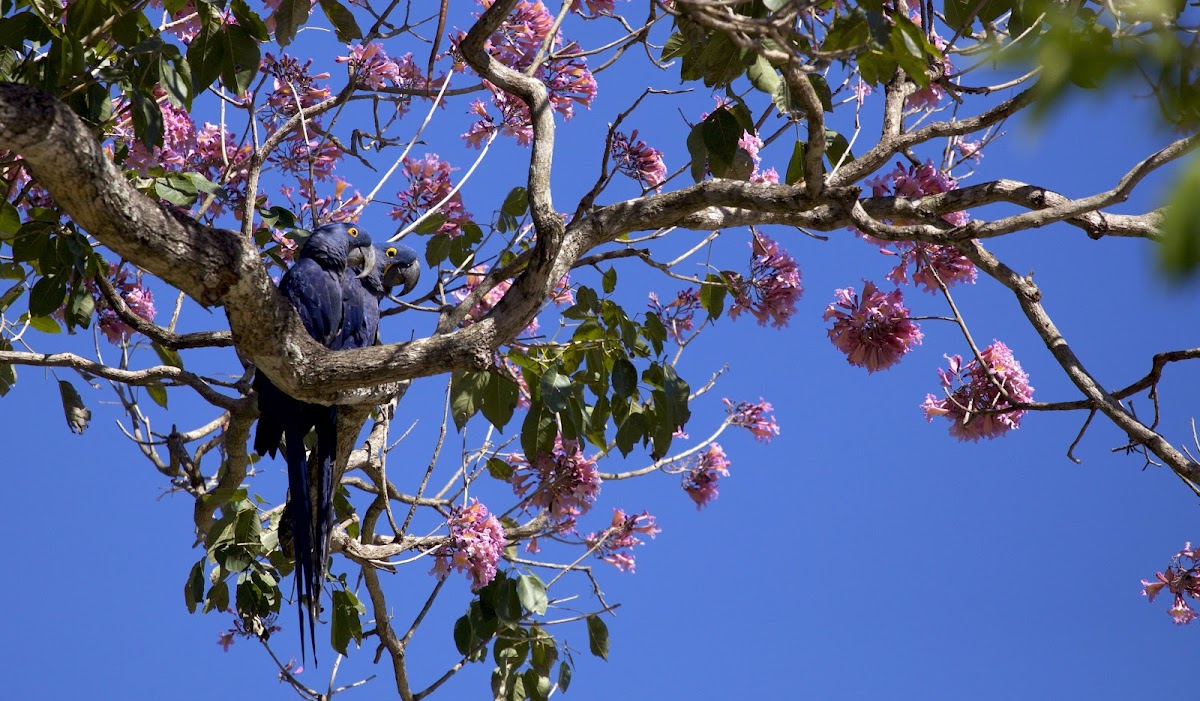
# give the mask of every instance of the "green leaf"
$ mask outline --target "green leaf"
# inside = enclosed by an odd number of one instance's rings
[[[702,123],[702,134],[704,145],[707,150],[709,169],[715,177],[725,177],[733,164],[734,155],[739,149],[738,143],[744,133],[742,127],[734,115],[726,107],[712,111]]]
[[[1193,155],[1190,159],[1183,174],[1176,182],[1169,197],[1161,227],[1162,235],[1159,251],[1160,263],[1169,277],[1179,280],[1194,276],[1200,264],[1200,199],[1197,195],[1200,190],[1200,156]]]
[[[612,386],[615,396],[626,398],[633,396],[637,392],[638,376],[637,370],[629,360],[624,358],[619,358],[614,361],[612,372]]]
[[[204,593],[204,567],[205,559],[201,558],[192,568],[185,583],[185,603],[189,612],[194,614],[199,603],[203,599]]]
[[[159,359],[163,364],[178,368],[183,370],[183,365],[181,357],[177,351],[162,346],[156,342],[151,345]]]
[[[209,21],[205,23],[188,48],[186,55],[187,62],[190,67],[193,82],[191,95],[201,94],[220,77],[225,58],[225,45],[222,40],[220,22]]]
[[[510,482],[512,478],[514,470],[513,466],[505,460],[495,457],[487,459],[486,466],[487,470],[490,476],[498,480],[505,482]]]
[[[602,288],[605,294],[611,294],[615,289],[617,282],[617,274],[615,267],[611,267],[603,273],[602,280]]]
[[[311,10],[312,4],[310,0],[283,0],[273,14],[276,31],[275,36],[277,42],[281,47],[285,47],[295,38],[298,28],[307,22]]]
[[[723,311],[728,288],[723,278],[715,273],[709,273],[706,277],[707,284],[701,286],[699,293],[699,301],[708,314],[709,319],[715,320],[719,318]]]
[[[205,600],[204,613],[215,610],[218,611],[224,611],[229,608],[229,592],[227,583],[224,580],[211,587]]]
[[[24,293],[26,286],[22,281],[10,288],[2,295],[0,295],[0,311],[4,311]]]
[[[804,163],[806,148],[805,142],[797,140],[794,145],[793,151],[787,167],[785,178],[785,183],[790,185],[804,180]]]
[[[331,625],[331,645],[340,654],[344,656],[348,655],[348,643],[352,638],[357,645],[361,645],[363,636],[360,617],[366,612],[365,607],[352,592],[342,589],[335,589],[332,594],[333,611]]]
[[[532,404],[523,422],[521,436],[522,449],[528,458],[532,462],[539,453],[547,453],[552,450],[558,431],[554,413],[547,409],[539,400]]]
[[[80,395],[70,382],[63,380],[59,380],[60,395],[64,410],[66,421],[71,432],[82,435],[87,428],[92,415],[90,411],[84,404]]]
[[[485,418],[498,430],[502,430],[512,417],[519,398],[519,387],[517,383],[507,377],[492,373],[487,373],[488,380],[482,391],[482,412]]]
[[[569,688],[572,676],[572,669],[565,660],[559,663],[558,679],[557,681],[559,689],[565,694]]]
[[[457,428],[460,432],[481,407],[483,391],[489,381],[487,373],[473,372],[453,373],[450,387],[452,415]]]
[[[707,168],[708,152],[704,142],[704,127],[702,122],[692,127],[686,141],[686,145],[691,159],[690,171],[695,183],[703,181]]]
[[[818,73],[807,73],[806,77],[813,87],[816,92],[825,112],[833,112],[832,95],[830,87],[824,76]]]
[[[11,240],[17,233],[21,226],[20,214],[12,203],[3,199],[0,203],[0,239],[5,240]]]
[[[0,396],[6,395],[16,383],[17,379],[16,371],[13,365],[9,364],[0,364]],[[0,338],[0,350],[5,351],[12,351],[13,349],[10,341]]]
[[[759,90],[773,96],[783,82],[776,70],[765,57],[756,54],[755,61],[747,69],[746,74],[752,85]]]
[[[843,166],[847,164],[855,158],[850,151],[849,143],[845,136],[831,129],[826,129],[826,155],[831,167],[836,166],[840,161]],[[843,161],[843,154],[845,158]]]
[[[450,255],[451,241],[449,236],[442,234],[438,234],[431,237],[426,244],[426,261],[430,268],[435,268]]]
[[[519,186],[512,189],[506,196],[501,208],[502,212],[513,217],[520,217],[524,215],[528,209],[528,194],[525,187]]]
[[[71,333],[76,326],[87,328],[90,324],[91,318],[95,307],[95,303],[91,293],[84,285],[76,281],[68,299],[64,312],[64,318]]]
[[[168,408],[167,401],[167,395],[166,388],[162,385],[158,383],[154,383],[145,386],[146,393],[156,404],[165,409]]]
[[[31,289],[29,299],[29,308],[30,316],[34,317],[51,315],[62,305],[65,299],[67,290],[65,277],[54,275],[48,275],[38,280]]]
[[[541,399],[545,406],[552,412],[559,413],[567,410],[567,402],[572,392],[571,377],[560,374],[555,366],[551,366],[542,375],[540,385]]]
[[[334,28],[339,42],[348,43],[354,40],[362,38],[363,34],[351,11],[335,0],[319,0],[320,6]]]
[[[175,107],[187,110],[191,110],[193,95],[193,80],[189,64],[184,56],[169,58],[165,55],[159,57],[159,66],[160,84],[166,92],[168,98]]]
[[[710,87],[727,85],[742,73],[743,69],[742,51],[729,36],[719,31],[714,31],[709,35],[709,39],[700,50],[696,68],[705,85]]]
[[[523,575],[518,578],[517,591],[522,606],[527,610],[536,615],[545,615],[549,602],[544,583],[535,575]]]
[[[589,639],[589,648],[592,654],[607,661],[609,649],[609,636],[606,624],[597,615],[593,614],[588,616],[586,620]]]
[[[251,83],[257,74],[261,58],[259,44],[247,29],[239,25],[228,25],[220,36],[225,44],[221,64],[221,82],[238,96],[249,90]]]
[[[51,316],[37,316],[31,317],[23,314],[22,321],[27,320],[32,328],[47,334],[58,334],[63,331],[57,320]]]
[[[265,23],[249,6],[244,0],[233,0],[231,7],[238,24],[246,29],[254,39],[260,42],[269,41],[269,33]]]

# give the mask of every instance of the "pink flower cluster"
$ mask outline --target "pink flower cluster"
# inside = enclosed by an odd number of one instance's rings
[[[758,136],[748,131],[744,131],[742,136],[738,143],[751,157],[754,165],[754,169],[750,177],[750,182],[757,183],[779,184],[779,177],[777,172],[773,167],[761,171],[761,157],[759,153],[764,143]]]
[[[540,453],[531,464],[521,453],[510,456],[509,461],[515,468],[512,479],[513,492],[523,499],[532,490],[528,500],[530,505],[547,510],[552,520],[572,528],[576,518],[587,512],[595,502],[599,494],[601,482],[596,466],[596,457],[589,458],[584,455],[578,440],[563,440],[559,435],[552,453]]]
[[[718,497],[718,484],[720,477],[729,477],[728,467],[731,465],[719,443],[712,443],[706,452],[701,455],[694,466],[683,474],[682,488],[696,504],[698,511]]]
[[[594,17],[605,15],[610,15],[613,13],[615,0],[571,0],[571,11],[587,17],[589,16]],[[587,12],[583,11],[586,4]]]
[[[421,159],[404,157],[403,170],[409,181],[408,187],[396,193],[399,206],[389,212],[390,217],[405,224],[411,222],[448,196],[453,189],[450,175],[455,169],[447,162],[441,160],[437,154],[428,153]],[[447,218],[438,232],[454,237],[461,233],[461,226],[472,219],[466,211],[460,192],[456,192],[440,208],[439,213]]]
[[[123,266],[110,264],[108,277],[114,289],[132,312],[147,321],[153,321],[156,315],[156,311],[152,291],[143,284],[141,271],[131,271]],[[88,280],[88,286],[94,298],[99,329],[110,343],[118,345],[128,342],[133,332],[132,328],[120,318],[107,302],[94,280]]]
[[[748,311],[756,317],[760,326],[765,326],[769,320],[774,328],[786,327],[803,290],[799,268],[793,258],[770,237],[756,232],[751,241],[752,257],[749,278],[736,280],[733,284],[734,303],[730,309],[730,317],[735,319],[743,312]]]
[[[640,515],[629,516],[622,510],[614,508],[614,512],[610,527],[599,533],[589,533],[585,538],[586,544],[594,550],[594,554],[601,559],[615,566],[618,570],[631,573],[635,571],[636,564],[632,549],[644,542],[634,534],[649,535],[652,539],[662,530],[657,527],[656,518],[645,511]]]
[[[844,353],[851,365],[866,368],[869,373],[889,368],[922,341],[922,334],[917,324],[911,320],[909,310],[903,303],[902,292],[898,289],[885,293],[879,290],[873,282],[865,280],[861,299],[853,287],[835,290],[835,301],[828,306],[823,316],[825,320],[835,320],[828,332],[828,336],[835,346]]]
[[[1167,611],[1177,625],[1185,625],[1196,619],[1198,615],[1186,598],[1200,599],[1200,548],[1194,548],[1189,541],[1181,551],[1173,557],[1165,572],[1156,572],[1156,582],[1142,580],[1143,594],[1151,602],[1165,588],[1174,595],[1173,606]]]
[[[939,290],[938,278],[949,287],[961,282],[974,283],[977,272],[973,263],[952,246],[940,246],[916,242],[883,242],[867,235],[866,240],[881,246],[882,253],[899,256],[900,261],[887,277],[896,284],[909,283],[909,267],[913,267],[912,282],[930,292]],[[891,194],[902,197],[916,198],[957,189],[957,180],[934,166],[930,160],[923,165],[905,168],[898,162],[894,170],[866,182],[872,189],[873,196],[879,197]],[[961,211],[943,215],[944,220],[956,226],[965,225],[969,220],[969,212]]]
[[[554,28],[555,17],[541,2],[521,0],[486,46],[489,52],[505,65],[523,72],[530,67],[544,40]],[[597,85],[583,56],[545,60],[532,74],[547,86],[551,108],[568,120],[573,116],[575,103],[589,107],[596,94]],[[517,136],[519,143],[528,144],[531,137],[529,108],[521,101],[484,80],[484,85],[492,94],[492,103],[501,114],[501,128],[504,133]],[[481,117],[463,137],[471,146],[479,147],[483,139],[498,127],[482,102],[476,100],[470,111]],[[572,42],[564,45],[562,37],[556,33],[551,42],[552,54],[562,56],[577,53],[578,46]],[[493,0],[480,0],[481,6],[490,7]],[[462,39],[461,35],[453,40],[456,45]]]
[[[4,189],[6,200],[13,201],[20,195],[20,200],[15,202],[16,206],[23,212],[27,212],[30,207],[54,208],[57,206],[52,196],[40,185],[33,181],[26,168],[21,157],[8,151],[1,151],[0,160],[4,165],[0,169],[0,184]]]
[[[678,343],[682,342],[684,332],[691,331],[694,327],[694,315],[701,307],[698,293],[692,288],[688,288],[677,293],[676,299],[665,305],[661,304],[655,292],[649,292],[649,308],[654,311],[663,323],[671,337]]]
[[[760,401],[756,403],[742,402],[735,404],[727,398],[722,399],[729,416],[727,420],[730,425],[746,428],[754,435],[755,439],[767,443],[775,436],[781,432],[773,414],[768,418],[766,414],[773,411],[773,405],[760,397]]]
[[[487,507],[474,498],[466,508],[453,507],[448,523],[450,533],[449,542],[434,552],[435,564],[430,573],[444,579],[452,569],[465,573],[472,580],[472,590],[476,591],[490,583],[497,573],[496,566],[507,544],[507,539],[499,520],[488,512]]]
[[[358,79],[362,85],[377,90],[388,87],[407,88],[419,88],[425,86],[425,80],[412,58],[411,51],[399,60],[388,57],[381,43],[373,41],[367,45],[358,44],[348,47],[349,51],[348,55],[336,57],[335,61],[339,63],[347,63],[352,71],[356,71]],[[402,114],[406,109],[407,102],[396,103]]]
[[[505,296],[513,281],[509,279],[502,281],[486,293],[483,298],[469,313],[465,324],[473,323],[482,318]],[[466,286],[456,291],[451,294],[459,302],[465,300],[469,294],[480,286],[485,280],[488,266],[480,265],[473,268],[468,272]],[[536,317],[523,330],[524,336],[535,336],[541,327]]]
[[[313,62],[312,58],[301,64],[297,59],[286,54],[278,58],[269,53],[265,53],[259,71],[273,77],[273,84],[266,103],[268,111],[266,122],[271,123],[281,123],[295,114],[298,106],[307,107],[320,103],[332,95],[330,88],[317,82],[329,78],[330,74],[326,72],[314,75],[309,72]]]
[[[623,173],[629,177],[639,181],[647,189],[659,189],[667,175],[662,152],[637,139],[638,133],[635,129],[629,137],[620,132],[613,133],[611,156],[618,172]]]
[[[1008,347],[1001,342],[996,341],[979,353],[984,364],[975,359],[965,364],[960,356],[947,356],[950,368],[939,371],[943,392],[942,396],[928,394],[922,406],[928,422],[936,416],[945,416],[950,422],[950,433],[961,441],[977,441],[981,438],[995,438],[1017,428],[1026,411],[1010,407],[1032,401],[1033,389],[1028,382],[1028,377]]]

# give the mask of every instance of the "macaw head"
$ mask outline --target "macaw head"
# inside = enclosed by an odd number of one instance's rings
[[[400,287],[400,295],[408,294],[417,285],[420,275],[420,265],[416,251],[409,247],[398,243],[378,244],[377,256],[381,262],[378,267],[382,270],[381,281],[384,288],[389,291],[395,287]]]
[[[376,265],[376,253],[369,234],[359,227],[338,222],[326,224],[316,228],[299,250],[298,257],[314,259],[324,267],[331,269],[358,268],[360,278],[368,274]]]

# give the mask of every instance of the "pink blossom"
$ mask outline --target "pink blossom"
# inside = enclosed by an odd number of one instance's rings
[[[467,574],[472,582],[472,590],[476,591],[489,583],[497,573],[496,566],[507,544],[507,539],[499,520],[490,514],[485,506],[473,497],[467,507],[453,507],[447,523],[450,531],[449,541],[434,553],[435,563],[431,573],[443,578],[453,569]]]
[[[329,87],[316,82],[329,79],[330,74],[326,72],[315,74],[309,72],[313,62],[312,58],[302,64],[296,59],[286,54],[278,58],[269,53],[265,53],[260,66],[260,71],[273,77],[272,90],[268,95],[266,103],[267,120],[272,126],[276,126],[295,114],[298,107],[308,107],[319,103],[331,97],[332,93]]]
[[[730,425],[742,427],[750,431],[757,440],[767,443],[775,436],[781,432],[773,414],[768,418],[766,414],[773,411],[773,405],[760,397],[760,401],[754,405],[748,402],[740,402],[735,405],[732,401],[727,398],[722,399],[728,414],[727,420]]]
[[[1164,572],[1157,572],[1155,576],[1158,581],[1154,582],[1142,580],[1143,594],[1151,602],[1164,588],[1173,595],[1173,606],[1167,611],[1177,625],[1187,625],[1198,617],[1186,598],[1200,599],[1200,548],[1194,548],[1189,541],[1173,558]]]
[[[482,318],[504,297],[513,282],[509,279],[501,281],[488,291],[469,313],[464,325],[468,325]],[[487,265],[480,265],[473,268],[468,272],[466,286],[452,293],[453,298],[460,302],[466,299],[469,294],[480,286],[486,278]],[[523,330],[524,336],[536,336],[541,326],[536,317]]]
[[[872,94],[873,91],[870,85],[866,83],[861,78],[853,85],[853,90],[857,104],[860,108],[865,101],[866,97]]]
[[[964,160],[969,159],[978,165],[982,158],[982,146],[980,140],[972,141],[967,141],[963,136],[957,136],[952,139],[951,144],[959,153]]]
[[[695,313],[700,310],[701,305],[698,293],[692,288],[688,288],[677,293],[676,299],[665,305],[661,304],[656,294],[652,291],[648,294],[650,301],[648,305],[662,321],[670,336],[678,343],[682,342],[684,333],[693,330]]]
[[[348,47],[348,55],[335,57],[337,63],[347,63],[352,71],[356,71],[358,79],[363,85],[372,89],[379,90],[389,87],[406,88],[414,88],[423,87],[426,82],[410,53],[398,60],[389,57],[380,42],[372,42],[368,45],[356,44]],[[402,115],[407,110],[407,102],[396,103]]]
[[[667,171],[661,151],[649,146],[642,140],[637,140],[637,129],[628,136],[620,132],[613,133],[611,155],[618,171],[640,182],[647,189],[659,189],[666,179]]]
[[[698,511],[718,497],[718,482],[721,477],[729,477],[728,467],[731,465],[719,443],[712,443],[706,452],[701,455],[694,466],[683,475],[683,488],[690,498],[696,503]]]
[[[437,154],[426,153],[423,159],[404,158],[403,171],[409,182],[408,187],[396,193],[399,206],[389,212],[390,217],[405,224],[413,221],[444,199],[449,198],[438,210],[446,219],[438,231],[450,237],[459,236],[463,224],[471,221],[470,215],[466,212],[460,191],[450,195],[454,187],[450,175],[455,169],[448,162],[441,160]]]
[[[551,40],[551,55],[561,57],[543,61],[532,75],[546,85],[551,107],[568,120],[573,116],[575,103],[590,106],[596,94],[596,82],[587,66],[586,58],[581,56],[568,57],[579,52],[579,46],[572,42],[564,42],[559,32]],[[539,1],[521,0],[496,33],[487,42],[486,47],[493,56],[506,65],[522,72],[531,66],[545,39],[555,27],[555,16]],[[492,94],[492,105],[500,112],[502,133],[517,137],[519,143],[527,146],[532,136],[528,108],[523,102],[484,80],[484,85]],[[462,137],[476,147],[482,140],[482,135],[489,134],[497,128],[493,118],[485,115]],[[464,35],[460,34],[452,39],[455,48]],[[481,6],[490,7],[493,0],[480,0]],[[474,105],[471,111],[480,111]]]
[[[748,311],[757,319],[760,326],[765,326],[769,320],[776,329],[786,327],[803,290],[800,280],[800,272],[794,259],[772,239],[764,234],[755,233],[750,243],[752,250],[752,258],[749,278],[734,281],[734,303],[730,309],[730,317],[736,319],[743,311]]]
[[[1167,613],[1174,618],[1174,622],[1178,625],[1185,625],[1197,618],[1197,614],[1187,602],[1182,594],[1176,594],[1174,605]]]
[[[977,441],[981,438],[996,438],[1018,427],[1026,411],[1011,406],[1032,401],[1033,388],[1028,384],[1028,377],[1008,347],[1001,342],[995,341],[980,353],[984,365],[976,359],[964,364],[961,356],[947,356],[949,370],[938,369],[943,391],[941,396],[929,394],[922,405],[928,422],[936,416],[945,416],[950,422],[950,434],[961,440]]]
[[[846,354],[848,362],[852,365],[866,368],[869,373],[889,368],[921,342],[922,334],[917,324],[911,320],[909,310],[903,303],[902,292],[898,289],[885,293],[879,290],[873,282],[865,280],[861,300],[853,287],[836,290],[835,301],[828,306],[823,316],[825,320],[835,319],[827,334],[837,348]]]
[[[605,15],[610,15],[613,13],[615,0],[571,0],[571,11],[584,16],[589,16],[593,17]],[[583,11],[586,4],[587,12]]]
[[[644,542],[634,534],[639,533],[654,538],[661,530],[657,525],[655,517],[644,511],[641,515],[629,516],[621,509],[614,509],[613,517],[609,528],[599,533],[589,533],[584,540],[597,557],[615,566],[620,571],[634,572],[636,564],[632,549]]]
[[[559,435],[552,453],[540,453],[532,463],[522,454],[513,454],[508,461],[515,467],[512,482],[513,492],[522,499],[532,490],[527,502],[533,506],[547,510],[552,520],[572,527],[576,518],[589,511],[599,494],[601,482],[596,466],[596,458],[585,457],[577,440],[563,440]]]
[[[151,290],[143,285],[141,270],[132,271],[116,264],[110,264],[108,278],[117,294],[125,303],[131,312],[148,321],[153,321],[156,315],[156,311]],[[98,326],[108,341],[116,346],[128,342],[134,330],[111,308],[94,280],[90,280],[86,283],[94,298]]]
[[[559,306],[566,304],[570,305],[574,304],[574,296],[569,273],[560,279],[550,293],[549,300]]]

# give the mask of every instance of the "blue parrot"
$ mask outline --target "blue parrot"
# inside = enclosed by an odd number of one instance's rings
[[[261,413],[253,448],[261,455],[276,456],[281,438],[285,438],[290,500],[287,510],[293,545],[302,656],[304,656],[305,612],[307,608],[308,630],[316,664],[315,623],[324,576],[328,527],[313,522],[314,508],[304,440],[310,429],[316,431],[316,453],[317,493],[324,503],[334,469],[337,407],[302,402],[286,395],[260,371],[254,378]],[[298,311],[306,329],[313,338],[329,348],[337,347],[339,338],[347,333],[345,294],[348,266],[364,271],[375,270],[375,250],[367,233],[353,226],[336,223],[319,226],[299,249],[295,264],[284,274],[279,286],[281,292]],[[361,313],[351,311],[351,317],[363,324]],[[322,503],[320,513],[326,513]]]
[[[380,302],[396,287],[401,287],[401,295],[410,292],[419,281],[420,269],[416,252],[407,246],[395,244],[376,244],[373,259],[365,261],[362,268],[347,268],[341,278],[343,320],[340,332],[329,348],[335,350],[362,348],[376,344],[380,317]],[[327,457],[321,449],[323,436],[318,432],[319,469],[315,478],[317,507],[313,532],[314,562],[318,563],[313,572],[318,582],[324,581],[334,520],[333,500],[341,476],[337,473],[338,459],[348,456],[348,447],[337,453],[336,443],[329,443],[334,451]],[[334,416],[333,424],[340,429],[343,422],[357,432],[371,409],[363,407],[345,407]]]
[[[337,349],[346,349],[367,347],[376,343],[380,314],[379,306],[383,299],[390,294],[395,287],[401,287],[399,294],[404,295],[411,291],[419,281],[420,267],[416,250],[400,244],[375,244],[375,264],[370,272],[365,274],[350,268],[343,277],[343,299],[344,319],[342,332],[330,348]]]

